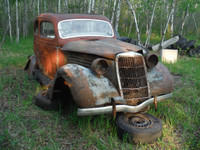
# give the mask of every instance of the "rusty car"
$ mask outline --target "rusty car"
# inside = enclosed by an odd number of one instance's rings
[[[123,140],[124,135],[128,135],[127,140],[134,143],[150,143],[162,135],[162,125],[161,120],[147,113],[150,105],[153,104],[157,107],[157,103],[171,98],[173,89],[173,77],[165,66],[158,61],[158,57],[154,54],[146,54],[141,47],[118,40],[111,24],[108,18],[101,15],[79,14],[63,14],[46,13],[38,15],[34,22],[34,55],[29,57],[25,69],[29,75],[34,76],[43,84],[46,85],[46,89],[38,93],[35,97],[35,104],[45,110],[56,110],[60,108],[60,100],[64,101],[71,107],[69,102],[72,101],[77,105],[77,115],[82,116],[106,114],[110,114],[114,116],[118,137]]]

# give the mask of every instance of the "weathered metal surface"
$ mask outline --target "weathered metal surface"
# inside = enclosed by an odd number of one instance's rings
[[[75,52],[91,54],[101,56],[106,58],[113,59],[115,58],[116,54],[121,53],[123,53],[131,51],[136,52],[142,49],[138,47],[131,44],[126,43],[118,40],[117,39],[105,38],[107,39],[89,41],[84,40],[78,41],[69,42],[62,47],[61,50],[66,51],[64,50],[71,52]]]
[[[68,83],[64,83],[68,86],[75,101],[79,107],[83,107],[85,108],[101,106],[105,104],[110,104],[111,102],[111,98],[114,98],[119,96],[117,89],[116,89],[108,79],[103,76],[97,77],[96,74],[89,69],[78,65],[73,64],[69,64],[62,67],[58,70],[51,88],[49,88],[48,95],[49,99],[53,99],[53,91],[57,89],[55,89],[56,79],[57,79],[61,77]],[[119,103],[125,103],[121,99],[115,102]]]
[[[174,87],[173,88],[174,79],[173,77],[169,71],[164,65],[159,62],[156,67],[153,68],[148,71],[147,76],[149,83],[150,87],[150,91],[152,96],[157,95],[165,94],[171,92],[172,92]]]
[[[77,112],[77,115],[80,116],[96,115],[105,114],[111,114],[113,111],[113,106],[103,106],[105,107],[91,108],[79,108]],[[139,112],[144,109],[148,106],[154,103],[154,98],[151,98],[142,103],[136,106],[122,105],[116,105],[116,112],[120,112],[135,113]],[[171,98],[172,97],[172,93],[170,93],[165,95],[159,96],[157,98],[157,102],[161,102]]]

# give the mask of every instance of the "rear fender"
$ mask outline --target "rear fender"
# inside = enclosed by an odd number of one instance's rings
[[[115,97],[119,97],[119,94],[117,90],[109,80],[103,76],[102,75],[98,77],[97,76],[94,72],[89,69],[79,65],[71,64],[67,64],[59,69],[56,74],[54,78],[53,84],[52,84],[47,93],[49,98],[52,99],[54,98],[54,94],[57,89],[56,87],[63,86],[57,83],[66,85],[69,89],[72,96],[74,100],[79,107],[86,108],[101,106],[111,103],[111,99]]]
[[[24,69],[25,70],[27,71],[29,75],[33,75],[33,71],[36,67],[37,65],[35,55],[33,55],[29,57]]]

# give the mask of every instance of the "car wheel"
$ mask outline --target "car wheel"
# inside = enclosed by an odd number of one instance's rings
[[[59,105],[57,101],[54,101],[47,98],[46,95],[42,94],[45,92],[43,91],[39,92],[35,97],[35,105],[45,110],[57,110],[59,109]]]
[[[123,140],[127,140],[128,142],[139,143],[151,143],[161,136],[162,132],[162,124],[161,120],[149,114],[126,114],[122,113],[117,116],[115,121],[117,130],[117,134],[120,139]]]

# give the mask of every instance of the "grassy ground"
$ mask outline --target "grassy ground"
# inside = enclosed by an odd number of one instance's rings
[[[172,73],[178,76],[179,81],[175,91],[174,90],[172,100],[158,104],[158,111],[152,105],[149,112],[159,118],[163,121],[163,132],[162,137],[152,144],[136,145],[131,144],[119,140],[116,134],[116,129],[112,117],[108,115],[81,117],[76,117],[76,108],[72,109],[69,111],[44,111],[34,105],[33,102],[34,95],[39,92],[42,88],[34,79],[29,78],[23,70],[28,55],[32,55],[33,39],[31,38],[21,40],[19,45],[8,42],[4,45],[3,50],[0,51],[0,149],[200,149],[200,66],[200,59],[196,58],[180,57],[178,62],[173,65],[166,64]]]

